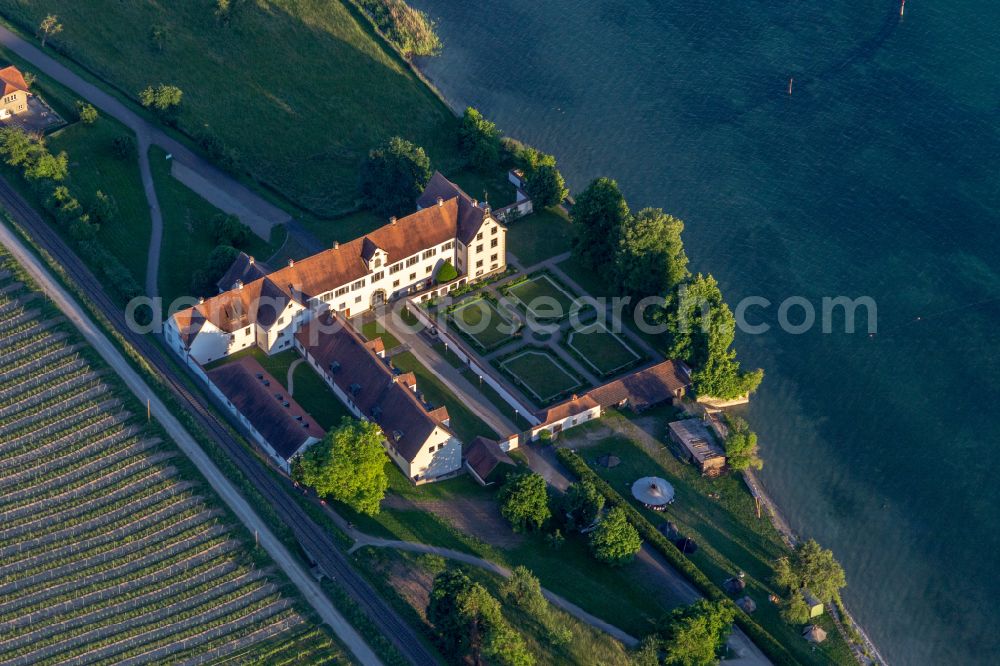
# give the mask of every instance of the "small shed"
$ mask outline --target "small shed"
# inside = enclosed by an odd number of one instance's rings
[[[480,436],[469,445],[465,454],[465,466],[475,480],[481,485],[486,486],[502,479],[503,475],[514,467],[515,463],[496,441]]]
[[[717,476],[723,470],[726,461],[724,450],[715,440],[702,420],[698,418],[692,418],[669,423],[669,431],[671,440],[679,446],[684,457],[698,467],[703,474],[710,476]]]
[[[756,610],[757,606],[755,602],[752,598],[748,596],[744,596],[735,602],[738,607],[742,609],[745,613],[750,614]]]
[[[824,604],[814,595],[806,589],[802,589],[802,595],[809,609],[809,618],[815,618],[824,614]]]
[[[809,625],[804,628],[802,635],[806,640],[815,643],[820,643],[826,640],[827,636],[827,631],[816,625]]]

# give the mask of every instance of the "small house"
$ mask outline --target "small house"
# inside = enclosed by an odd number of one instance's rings
[[[500,442],[480,436],[474,439],[467,449],[465,456],[464,465],[474,479],[482,486],[488,486],[502,481],[508,472],[514,470],[515,462],[501,447]]]
[[[13,66],[0,69],[0,82],[3,86],[2,102],[0,102],[0,120],[8,118],[13,115],[25,112],[28,108],[27,100],[30,94],[28,85],[19,69]]]

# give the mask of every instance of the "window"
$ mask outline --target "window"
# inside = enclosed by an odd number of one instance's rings
[[[478,244],[475,251],[476,253],[480,253],[483,251],[484,245],[482,244]]]
[[[495,262],[498,258],[498,254],[495,253],[491,255],[490,260]]]
[[[443,250],[449,250],[453,248],[454,246],[454,241],[447,241],[442,247]]]
[[[361,295],[357,295],[355,299],[355,303],[360,303],[362,299]]]
[[[479,268],[483,266],[483,260],[478,260],[476,263],[476,267]]]
[[[406,260],[405,264],[407,268],[408,267],[412,266],[415,264],[419,261],[419,256],[415,255]]]
[[[347,294],[350,289],[350,288],[346,286],[344,287],[339,288],[334,292],[337,297]]]
[[[279,317],[276,323],[280,326],[281,325],[284,323],[284,317],[282,316],[283,317]]]
[[[342,311],[346,308],[346,303],[343,302],[339,304],[338,309]]]
[[[398,280],[394,280],[392,286],[394,288],[396,288],[400,286],[400,280],[396,279]]]
[[[379,271],[372,276],[372,282],[376,282],[381,280],[383,279],[385,274],[384,271]]]
[[[373,261],[373,268],[377,268],[381,267],[382,263],[382,259],[380,258],[375,258]]]
[[[490,248],[494,248],[498,247],[498,239],[495,238],[491,240]]]
[[[498,268],[498,264],[494,263],[491,267],[491,270],[495,270]]]
[[[390,274],[394,274],[400,271],[403,267],[401,263],[397,263],[391,266],[390,265],[389,272]]]
[[[429,453],[433,453],[436,449],[436,447],[432,445],[433,446],[428,447],[428,451]]]
[[[412,281],[416,279],[417,274],[414,272],[415,273],[411,273],[409,277],[409,280]]]
[[[251,327],[246,327],[244,330],[244,334],[250,334],[251,329],[249,328]]]
[[[498,232],[499,227],[497,225],[493,225],[491,229],[491,234],[497,234]]]
[[[434,256],[436,253],[435,249],[430,249],[423,252],[422,257],[424,259],[428,259]]]
[[[432,272],[433,268],[433,266],[427,266],[426,271],[427,274],[429,274]]]
[[[476,239],[477,240],[482,240],[483,238],[483,232],[481,231],[477,234]]]
[[[356,290],[361,288],[365,285],[365,281],[366,280],[362,279],[355,282],[351,285],[351,291]]]
[[[478,270],[476,274],[477,277],[482,275],[484,271],[482,270]]]

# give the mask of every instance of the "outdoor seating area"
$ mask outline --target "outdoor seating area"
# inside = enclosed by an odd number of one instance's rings
[[[673,486],[664,479],[657,477],[645,477],[637,480],[632,486],[631,490],[633,497],[647,508],[656,511],[662,511],[675,500],[675,492]]]

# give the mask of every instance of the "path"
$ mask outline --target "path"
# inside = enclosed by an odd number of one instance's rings
[[[426,342],[420,334],[412,331],[409,326],[397,326],[392,316],[381,316],[379,321],[384,329],[402,343],[408,345],[410,350],[420,362],[449,388],[471,410],[483,421],[501,436],[520,432],[520,428],[503,415],[498,414],[492,403],[480,392],[454,367]]]
[[[304,358],[297,358],[288,366],[286,381],[286,388],[290,397],[294,397],[294,372],[299,365],[304,362]]]
[[[136,134],[140,171],[144,189],[150,207],[152,230],[147,264],[146,289],[148,296],[158,295],[157,283],[160,249],[163,231],[162,217],[153,182],[148,155],[150,145],[160,146],[173,156],[173,172],[178,179],[214,205],[227,213],[236,215],[264,240],[269,240],[273,226],[290,222],[290,215],[220,170],[168,134],[156,124],[145,119],[116,97],[67,68],[32,43],[0,24],[0,44],[26,60],[41,71],[87,100],[103,112],[124,124]],[[314,238],[299,238],[307,247],[314,247],[316,242]],[[309,233],[297,226],[297,236]]]
[[[166,407],[114,345],[94,323],[72,297],[51,276],[41,263],[5,225],[0,225],[0,241],[38,284],[44,292],[76,327],[91,346],[120,377],[140,402],[148,402],[152,414],[242,523],[258,536],[260,544],[298,589],[302,596],[331,628],[361,663],[375,665],[381,663],[363,639],[336,609],[309,573],[301,566],[296,558],[270,530],[239,492],[221,472],[177,419]]]

